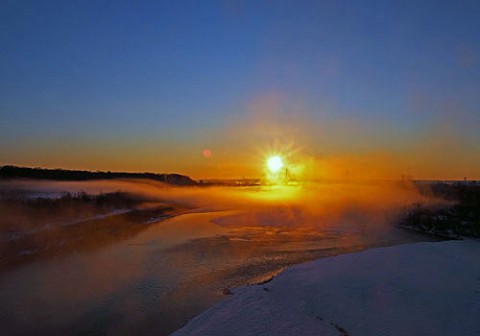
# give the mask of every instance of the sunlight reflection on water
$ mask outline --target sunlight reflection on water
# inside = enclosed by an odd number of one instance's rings
[[[244,189],[208,189],[211,197],[205,200],[206,190],[196,189],[175,191],[174,196],[195,204],[197,210],[138,229],[131,235],[125,235],[106,243],[35,261],[0,272],[0,335],[64,335],[68,334],[109,335],[167,335],[182,326],[192,317],[223,298],[227,288],[264,281],[290,265],[322,257],[366,248],[426,239],[399,230],[385,224],[389,214],[383,204],[373,206],[375,198],[368,193],[356,200],[348,193],[343,194],[337,189],[328,188],[311,190],[294,187],[269,187]],[[217,209],[235,209],[221,212]]]

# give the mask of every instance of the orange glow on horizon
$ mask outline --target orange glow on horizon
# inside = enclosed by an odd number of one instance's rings
[[[35,167],[109,171],[175,173],[187,175],[194,179],[240,179],[244,178],[261,179],[273,174],[266,161],[272,156],[278,156],[282,162],[276,173],[276,179],[305,180],[400,180],[404,175],[414,179],[451,180],[480,180],[480,156],[476,155],[480,147],[476,141],[454,131],[436,130],[408,136],[399,132],[387,133],[388,125],[375,125],[370,128],[364,128],[351,120],[320,121],[304,120],[296,114],[294,120],[275,112],[276,104],[261,104],[252,108],[252,119],[229,121],[210,134],[191,135],[180,138],[145,137],[135,140],[116,138],[96,142],[91,139],[83,141],[52,139],[37,142],[4,153],[1,164]],[[199,149],[199,142],[205,145]],[[214,150],[206,144],[214,146]]]

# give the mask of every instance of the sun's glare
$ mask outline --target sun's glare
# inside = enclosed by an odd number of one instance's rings
[[[277,173],[283,167],[283,163],[281,157],[277,156],[273,156],[267,159],[267,166],[269,170],[273,173]]]

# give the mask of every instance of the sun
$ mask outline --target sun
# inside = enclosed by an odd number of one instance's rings
[[[273,173],[276,173],[281,170],[284,165],[282,160],[280,156],[276,155],[269,158],[268,158],[267,162],[267,166],[269,170]]]

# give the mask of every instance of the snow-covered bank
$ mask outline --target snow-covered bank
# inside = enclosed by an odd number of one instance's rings
[[[189,335],[394,335],[480,335],[480,241],[476,240],[433,242],[374,249],[361,252],[322,259],[290,268],[266,284],[239,288],[234,290],[234,294],[189,322],[185,327],[176,332],[174,336]]]

